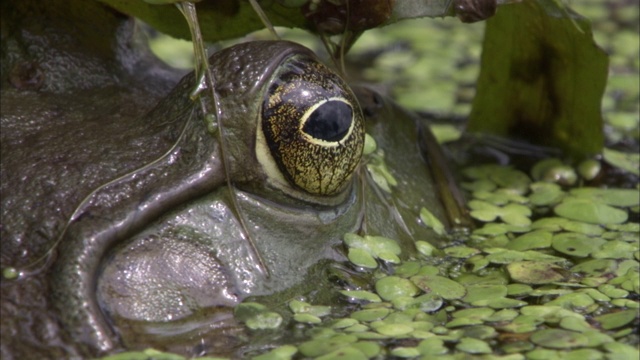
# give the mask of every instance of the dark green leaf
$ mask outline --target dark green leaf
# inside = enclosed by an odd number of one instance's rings
[[[547,0],[528,0],[500,7],[497,14],[487,22],[482,59],[482,65],[468,128],[472,132],[483,132],[525,139],[531,142],[561,148],[570,154],[580,157],[600,152],[603,145],[602,119],[600,105],[606,82],[608,61],[607,55],[593,43],[590,22],[561,5],[559,1]]]

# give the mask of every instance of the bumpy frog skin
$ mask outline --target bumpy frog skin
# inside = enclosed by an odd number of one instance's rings
[[[99,297],[107,311],[115,316],[142,321],[165,321],[182,318],[201,308],[233,305],[247,295],[260,295],[282,290],[300,281],[308,267],[323,258],[337,258],[330,250],[343,232],[355,230],[359,223],[350,178],[360,159],[364,136],[363,119],[354,96],[344,82],[318,62],[307,48],[288,42],[250,42],[224,50],[211,57],[211,68],[218,84],[225,148],[231,181],[241,190],[237,194],[240,210],[228,205],[230,195],[220,157],[220,144],[206,130],[203,116],[187,95],[194,82],[193,76],[186,76],[172,93],[147,116],[153,117],[165,113],[179,114],[175,120],[185,126],[175,148],[151,166],[134,172],[94,194],[94,198],[68,230],[53,270],[54,297],[70,328],[76,329],[76,337],[89,336],[86,340],[104,351],[113,348],[113,337],[95,298],[95,279],[102,256],[114,245],[131,237],[130,244],[108,263],[98,284]],[[351,109],[346,129],[337,148],[346,150],[334,156],[336,165],[343,165],[332,172],[322,169],[321,175],[332,179],[345,172],[338,184],[318,178],[311,190],[330,188],[331,195],[312,193],[293,182],[273,181],[265,169],[264,146],[258,146],[261,125],[277,120],[263,118],[262,103],[269,100],[270,87],[290,63],[314,63],[313,69],[324,71],[322,84],[302,82],[303,91],[322,94],[299,107],[302,114],[320,100],[338,97],[349,102]],[[308,166],[324,166],[322,157],[309,160],[305,154],[295,153]],[[244,234],[236,217],[243,216],[248,220],[250,234]],[[294,126],[290,137],[302,138],[300,126]],[[250,247],[246,236],[251,236],[257,249],[256,255]],[[260,269],[258,256],[262,257],[266,270]],[[268,171],[278,171],[279,166],[271,166]],[[303,76],[307,68],[296,68]],[[68,314],[69,307],[81,310]],[[272,150],[272,158],[281,155]]]
[[[232,306],[248,296],[272,294],[305,282],[308,270],[323,259],[344,261],[344,255],[339,250],[344,232],[362,231],[399,240],[406,254],[411,253],[413,239],[432,239],[433,233],[417,221],[420,208],[426,205],[442,219],[428,171],[417,150],[416,119],[391,102],[362,87],[354,88],[355,96],[338,76],[319,63],[307,48],[289,42],[252,42],[227,49],[211,56],[211,67],[217,82],[225,154],[233,189],[228,188],[217,137],[209,132],[197,102],[188,98],[195,81],[189,74],[165,97],[163,90],[168,83],[154,83],[151,77],[142,91],[134,87],[122,96],[134,96],[136,91],[152,93],[160,100],[154,109],[120,124],[117,120],[139,110],[134,107],[112,112],[113,116],[104,115],[94,118],[73,115],[73,100],[46,82],[38,96],[23,97],[24,93],[3,87],[2,267],[15,266],[20,270],[51,247],[63,231],[65,222],[80,203],[81,205],[54,251],[57,254],[49,271],[9,282],[3,280],[3,354],[33,356],[35,347],[22,345],[34,341],[49,356],[63,357],[97,354],[121,348],[143,348],[150,346],[192,354],[202,351],[216,353],[216,346],[229,349],[229,341],[217,344],[215,328],[233,326]],[[389,195],[377,187],[362,164],[359,167],[364,109],[366,129],[374,137],[399,185]],[[306,105],[278,106],[280,100],[292,97],[289,85],[312,78],[330,93],[319,101],[317,98]],[[46,326],[53,334],[35,335],[21,329],[16,311],[52,310],[62,327],[46,318]],[[279,157],[292,149],[286,147],[287,131],[300,134],[308,143],[294,142],[293,148],[323,146],[311,153],[326,153],[310,157],[305,152]],[[337,105],[340,120],[329,129],[315,123],[314,109],[323,113],[335,113],[324,105]],[[23,111],[17,104],[34,99],[30,104],[41,117],[32,119],[35,125],[20,120]],[[336,158],[335,147],[354,143],[344,158]],[[50,313],[22,314],[34,323]],[[325,179],[322,175],[331,163],[341,164]],[[106,106],[97,101],[95,106],[100,114],[110,114]],[[315,172],[300,165],[317,161]],[[241,215],[247,223],[247,232],[238,224]],[[232,205],[231,196],[236,197],[238,208]],[[309,93],[320,92],[313,84]],[[89,106],[92,100],[80,97]]]

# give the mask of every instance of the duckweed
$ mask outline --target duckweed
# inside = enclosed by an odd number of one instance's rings
[[[603,157],[605,161],[615,167],[617,167],[623,170],[636,175],[640,175],[640,154],[636,153],[627,153],[621,152],[611,149],[605,148],[603,151]]]
[[[565,198],[561,203],[554,207],[554,210],[557,215],[570,219],[595,224],[619,224],[624,222],[627,220],[628,216],[627,212],[602,203],[595,202],[588,199],[574,198]]]
[[[255,360],[288,360],[292,358],[298,351],[297,347],[290,345],[283,345],[268,352],[257,356],[252,359]]]
[[[466,337],[461,339],[459,343],[456,345],[456,349],[467,353],[474,354],[487,354],[492,352],[492,350],[488,343],[482,340]]]
[[[368,291],[354,290],[343,290],[339,292],[348,298],[353,302],[360,300],[370,302],[379,302],[381,301],[380,297],[376,294]]]
[[[348,256],[350,261],[359,266],[367,268],[373,268],[377,267],[376,258],[391,263],[400,263],[399,256],[401,250],[399,246],[394,240],[379,236],[366,236],[362,237],[353,233],[349,233],[344,236],[345,243],[349,248]]]
[[[248,328],[253,330],[272,329],[278,328],[282,323],[283,319],[281,315],[268,309],[265,305],[253,302],[245,302],[236,306],[234,310],[234,315],[237,320],[245,323]]]
[[[579,233],[566,232],[554,235],[553,237],[552,246],[555,250],[570,256],[581,257],[587,257],[597,250],[603,245],[607,243],[607,241],[600,238],[587,236]]]
[[[3,277],[8,280],[9,280],[15,279],[20,275],[18,270],[16,268],[12,267],[7,267],[2,270]]]
[[[448,278],[436,275],[418,275],[410,278],[412,283],[426,293],[430,294],[432,293],[438,295],[444,299],[461,299],[466,293],[466,288],[457,282]]]
[[[387,276],[378,280],[375,285],[376,291],[381,298],[388,301],[396,298],[409,296],[410,297],[417,295],[420,292],[413,279],[410,281],[406,279],[394,276]]]
[[[602,327],[602,328],[607,330],[614,329],[624,326],[637,319],[638,314],[638,310],[632,309],[634,310],[626,310],[614,312],[595,317],[594,320],[598,321]]]
[[[536,182],[529,185],[532,192],[529,198],[531,204],[537,206],[547,206],[554,205],[558,203],[564,198],[565,194],[562,189],[558,184],[552,183],[540,182]]]
[[[531,217],[531,210],[527,207],[519,204],[511,203],[504,206],[497,206],[485,201],[473,200],[468,203],[468,206],[472,209],[470,215],[476,219],[485,222],[491,222],[499,218],[506,223],[515,226],[527,226],[531,224],[530,215]]]
[[[531,340],[534,344],[542,346],[546,348],[561,349],[581,347],[588,345],[588,338],[582,334],[577,332],[559,329],[543,329],[532,334]]]
[[[388,168],[384,160],[384,154],[381,150],[377,150],[376,152],[369,155],[366,166],[367,170],[375,184],[388,193],[392,193],[391,188],[397,186],[397,181],[391,173]]]
[[[550,246],[552,241],[553,235],[550,231],[544,230],[535,230],[517,237],[511,241],[507,245],[506,243],[506,248],[513,250],[522,251],[534,249],[544,249]]]
[[[445,228],[441,221],[436,217],[427,209],[423,207],[420,211],[420,218],[426,226],[432,228],[436,234],[440,235],[444,235],[445,231]]]

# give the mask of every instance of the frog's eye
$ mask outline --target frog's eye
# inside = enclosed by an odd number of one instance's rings
[[[333,195],[345,188],[361,157],[364,140],[364,120],[357,101],[343,80],[319,62],[305,57],[294,57],[285,61],[280,67],[267,90],[262,107],[259,135],[265,141],[272,160],[276,164],[280,174],[290,184],[311,194],[320,195]],[[265,163],[264,154],[257,154],[264,167],[269,168]]]

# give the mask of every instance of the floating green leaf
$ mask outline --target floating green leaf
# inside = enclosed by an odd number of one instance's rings
[[[559,326],[564,329],[583,333],[583,332],[594,329],[591,326],[586,320],[573,317],[566,317],[561,319]]]
[[[614,273],[617,268],[617,264],[616,261],[609,259],[592,259],[576,265],[570,269],[570,271],[583,274],[589,276],[600,276]]]
[[[456,346],[458,350],[472,354],[486,354],[492,352],[491,348],[485,341],[467,337],[463,337],[460,341]]]
[[[574,169],[570,166],[565,164],[560,160],[556,158],[552,158],[548,159],[545,159],[535,164],[531,171],[532,176],[535,180],[558,184],[566,186],[574,185],[577,180],[577,175]]]
[[[495,310],[488,308],[470,308],[466,309],[457,311],[452,314],[453,319],[445,325],[449,328],[463,326],[482,324],[484,320],[494,314]]]
[[[559,329],[543,329],[532,334],[531,339],[532,342],[538,345],[550,348],[562,349],[579,347],[587,345],[588,339],[581,333]]]
[[[589,237],[583,234],[567,232],[567,233],[556,234],[553,238],[552,246],[555,250],[571,256],[581,257],[585,257],[589,255],[593,252],[599,249],[601,245],[605,244],[608,241],[598,238]]]
[[[401,252],[399,245],[394,240],[379,236],[373,236],[367,235],[363,237],[353,233],[349,233],[344,235],[344,240],[349,248],[349,260],[359,266],[370,268],[374,268],[378,266],[374,258],[378,258],[384,261],[394,263],[401,262],[398,256]]]
[[[367,309],[356,311],[351,314],[351,318],[355,319],[359,321],[369,322],[382,319],[387,316],[390,312],[390,310],[386,308],[375,308],[373,309]]]
[[[630,345],[617,342],[609,342],[602,345],[608,353],[608,359],[637,359],[639,354],[638,348]]]
[[[497,325],[498,329],[508,332],[517,333],[524,333],[531,332],[537,329],[538,325],[543,322],[543,320],[529,315],[519,315],[507,324],[501,324]]]
[[[237,305],[234,309],[234,315],[237,320],[245,323],[247,327],[254,330],[267,329],[274,329],[279,327],[282,323],[283,319],[281,315],[275,312],[270,311],[267,307],[261,304],[253,302],[246,302]]]
[[[357,349],[363,353],[367,358],[373,358],[377,356],[381,351],[381,347],[377,343],[369,341],[359,341],[355,343],[352,343],[350,346],[353,348]]]
[[[603,156],[605,161],[610,164],[614,166],[622,169],[636,175],[640,175],[640,154],[636,153],[627,153],[616,151],[611,149],[605,148],[603,151]]]
[[[508,243],[506,247],[509,249],[521,251],[533,249],[548,248],[551,244],[551,240],[553,236],[551,232],[544,230],[540,230],[536,231],[533,231],[520,236]]]
[[[384,324],[376,327],[376,331],[381,334],[392,337],[399,337],[410,333],[414,330],[413,327],[407,324],[382,323]]]
[[[359,248],[350,248],[348,251],[348,259],[354,264],[366,268],[376,268],[378,265],[376,261],[369,251]]]
[[[566,294],[562,295],[553,300],[546,303],[547,306],[558,306],[562,307],[566,309],[575,310],[581,310],[583,311],[595,303],[594,299],[587,294],[579,292],[573,292]]]
[[[600,172],[602,167],[601,162],[592,159],[588,159],[583,161],[579,164],[577,169],[579,174],[586,180],[593,180]]]
[[[366,167],[373,181],[382,189],[388,193],[391,193],[391,187],[397,186],[397,181],[388,168],[384,159],[383,153],[379,150],[378,152],[371,154],[366,165]]]
[[[493,298],[498,298],[503,297],[507,295],[507,287],[504,285],[471,285],[466,288],[467,293],[462,300],[467,303],[473,303],[477,301],[485,300],[489,300]]]
[[[614,208],[608,205],[584,199],[576,198],[566,199],[554,208],[555,213],[558,215],[569,219],[581,221],[594,224],[616,224],[625,222],[628,217],[627,212],[619,209]]]
[[[527,226],[531,224],[529,217],[531,214],[531,210],[525,206],[517,204],[509,204],[503,207],[497,206],[484,201],[477,200],[473,200],[468,203],[468,205],[472,210],[470,213],[471,216],[481,221],[488,222],[494,221],[496,218],[500,217],[505,223],[517,226]]]
[[[531,226],[534,229],[545,229],[553,232],[557,232],[563,230],[580,233],[592,236],[601,235],[604,233],[604,229],[598,224],[590,224],[579,221],[576,221],[560,217],[546,217],[535,221]],[[617,226],[617,224],[608,224],[612,226]]]
[[[424,223],[428,227],[432,228],[436,234],[441,235],[445,235],[445,228],[441,221],[436,217],[427,209],[424,206],[420,211],[420,218]]]
[[[451,124],[432,124],[429,126],[438,143],[442,144],[445,143],[458,140],[462,135],[462,133],[459,128]]]
[[[599,322],[602,327],[607,330],[618,328],[623,326],[633,321],[638,318],[638,310],[624,310],[622,311],[618,311],[595,317],[594,319]]]
[[[597,251],[592,252],[592,258],[603,258],[626,259],[632,259],[634,252],[638,251],[638,243],[629,243],[615,240],[604,243]]]
[[[640,206],[640,192],[636,189],[612,189],[590,188],[578,188],[570,190],[570,194],[578,198],[588,199],[612,206],[623,207]]]
[[[317,357],[323,355],[328,354],[337,349],[341,349],[350,344],[357,342],[358,338],[353,335],[336,335],[328,339],[318,339],[305,342],[299,345],[298,349],[304,356],[311,357]]]
[[[549,255],[536,251],[517,251],[500,248],[489,248],[483,250],[489,254],[486,258],[491,262],[497,264],[508,264],[517,261],[527,260],[545,262],[562,262],[567,261],[563,258]]]
[[[458,299],[463,297],[466,293],[465,287],[454,281],[445,277],[434,275],[419,275],[411,277],[411,281],[417,286],[428,294],[436,294],[445,299]]]
[[[558,184],[552,183],[541,182],[537,182],[530,185],[530,187],[533,193],[529,197],[531,204],[538,206],[547,206],[556,204],[562,200],[565,195],[561,188]]]
[[[186,357],[175,354],[162,352],[154,349],[146,349],[143,351],[127,352],[111,355],[100,359],[103,360],[147,360],[151,358],[161,360],[184,360]]]
[[[435,249],[435,247],[429,243],[425,241],[416,241],[415,245],[416,245],[417,250],[423,255],[428,257],[432,256]]]
[[[381,300],[379,296],[373,293],[368,291],[356,290],[343,290],[339,292],[348,298],[354,300],[361,300],[371,302],[380,302]]]
[[[414,296],[418,294],[420,290],[413,282],[406,279],[394,276],[388,276],[382,278],[377,281],[375,285],[376,291],[380,297],[386,300],[392,300],[398,297],[405,296]]]
[[[295,313],[293,317],[294,321],[301,323],[314,324],[318,324],[322,322],[322,321],[319,317],[312,314],[306,313]]]
[[[420,262],[414,261],[405,261],[405,262],[395,268],[395,270],[394,275],[406,278],[414,275],[420,270],[421,266]]]
[[[12,267],[5,267],[7,268],[3,268],[2,273],[4,278],[8,280],[12,280],[17,278],[19,276],[19,272],[16,268]]]
[[[325,316],[331,313],[331,306],[313,305],[309,304],[309,303],[297,300],[293,300],[289,302],[290,309],[296,314],[308,314],[319,317]]]
[[[458,258],[467,258],[477,254],[480,253],[480,250],[474,248],[463,246],[454,246],[443,249],[446,255]]]
[[[512,279],[516,281],[528,284],[544,284],[566,280],[567,275],[565,270],[552,264],[544,262],[528,261],[519,261],[517,262],[513,262],[507,265],[507,270]]]
[[[365,140],[363,150],[363,156],[368,155],[374,152],[377,148],[377,144],[375,140],[372,136],[367,133],[365,133]]]
[[[443,340],[435,337],[431,337],[421,341],[417,347],[421,355],[441,355],[447,353],[448,351],[444,344]]]
[[[272,350],[268,352],[252,358],[254,360],[288,360],[292,358],[298,351],[296,347],[292,345],[283,345]]]

